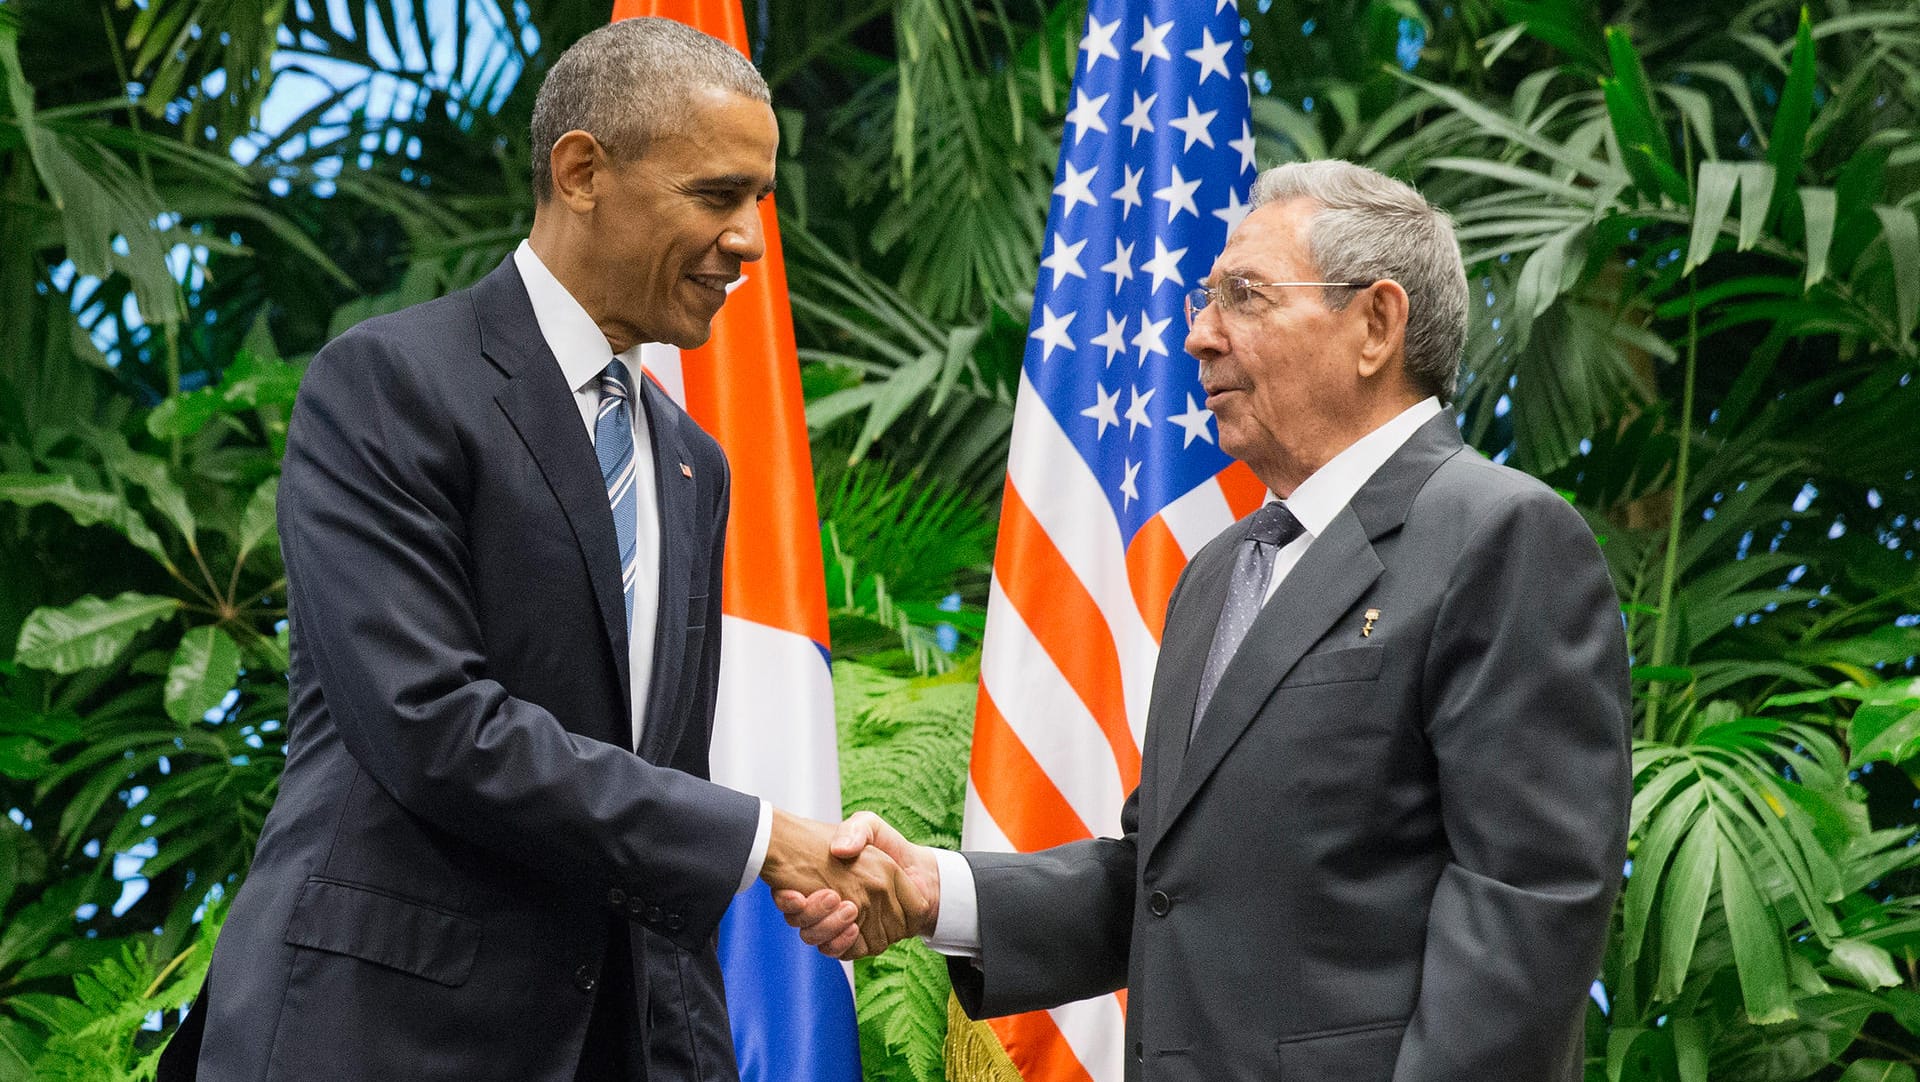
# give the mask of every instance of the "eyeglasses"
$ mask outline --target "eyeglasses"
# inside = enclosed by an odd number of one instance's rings
[[[1241,312],[1254,296],[1256,290],[1271,287],[1335,287],[1359,289],[1373,286],[1379,280],[1254,282],[1240,276],[1228,276],[1212,287],[1201,285],[1190,290],[1185,297],[1186,322],[1190,328],[1197,313],[1217,302],[1226,314]]]

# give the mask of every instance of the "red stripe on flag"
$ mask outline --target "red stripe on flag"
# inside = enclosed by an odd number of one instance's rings
[[[983,683],[978,698],[973,742],[971,779],[979,799],[1018,850],[1032,851],[1093,837],[1092,832],[1060,792],[1001,713]]]
[[[733,291],[712,323],[712,336],[706,346],[681,352],[681,368],[687,411],[723,446],[733,467],[722,606],[726,614],[803,635],[824,646],[828,643],[827,606],[809,445],[781,244],[773,198],[759,207],[766,250],[761,260],[744,265],[746,281]],[[691,25],[751,55],[740,0],[618,0],[612,19],[656,14]]]
[[[1267,498],[1268,490],[1245,463],[1236,461],[1216,476],[1223,494],[1236,521],[1257,509]]]
[[[1138,783],[1141,755],[1128,724],[1120,662],[1110,627],[1088,590],[1032,513],[1009,478],[1004,494],[996,566],[1019,569],[1017,574],[1002,575],[996,580],[1046,653],[1086,707],[1108,741],[1125,792]]]
[[[1156,643],[1160,642],[1168,601],[1187,559],[1186,554],[1162,518],[1157,516],[1145,523],[1128,546],[1126,557],[1129,581],[1136,605]]]
[[[1051,1016],[1043,1011],[988,1020],[988,1024],[1004,1047],[1024,1078],[1044,1079],[1048,1082],[1093,1082],[1091,1076],[1081,1064]]]

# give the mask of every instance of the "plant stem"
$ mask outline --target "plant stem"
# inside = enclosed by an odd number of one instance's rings
[[[166,981],[173,973],[179,967],[200,948],[201,944],[197,943],[177,955],[164,967],[144,993],[142,999],[150,999],[157,995]]]
[[[1659,611],[1655,629],[1652,665],[1665,666],[1670,665],[1673,596],[1679,569],[1678,561],[1683,519],[1688,507],[1687,490],[1690,474],[1690,455],[1698,346],[1698,311],[1695,280],[1690,277],[1688,289],[1689,301],[1683,391],[1676,464],[1667,541],[1660,588]],[[1666,690],[1656,682],[1649,690],[1649,712],[1646,735],[1650,739],[1659,739],[1662,709],[1665,704]]]

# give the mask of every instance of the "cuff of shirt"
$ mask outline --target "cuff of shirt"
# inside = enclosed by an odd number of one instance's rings
[[[759,877],[769,848],[773,821],[773,805],[763,797],[760,801],[760,809],[758,823],[752,846],[736,894],[750,888]]]
[[[926,939],[927,945],[936,952],[946,955],[976,959],[981,956],[977,892],[970,865],[961,853],[937,849],[934,853],[939,876],[940,906],[934,933]]]

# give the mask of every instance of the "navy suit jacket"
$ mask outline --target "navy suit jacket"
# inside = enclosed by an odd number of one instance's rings
[[[719,446],[643,379],[659,496],[661,571],[652,682],[638,755],[630,750],[628,641],[614,527],[593,447],[511,258],[471,289],[360,324],[321,350],[307,373],[291,423],[278,512],[293,629],[288,761],[252,867],[226,922],[197,1015],[200,1079],[570,1080],[574,1075],[606,952],[631,949],[652,1081],[736,1076],[714,945],[715,928],[734,893],[758,823],[758,801],[706,781],[716,686],[728,470]]]

